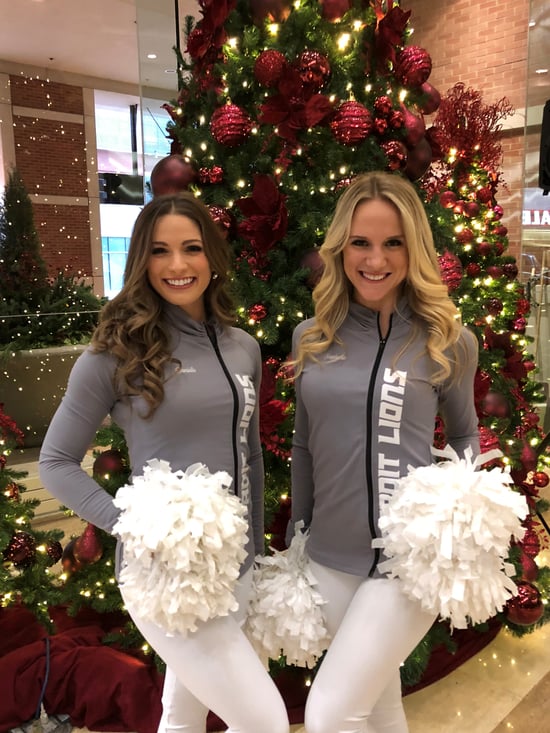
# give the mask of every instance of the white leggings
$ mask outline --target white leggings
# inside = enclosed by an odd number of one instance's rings
[[[229,726],[228,733],[289,733],[289,723],[285,705],[279,692],[242,630],[251,590],[252,574],[252,568],[240,579],[235,591],[240,610],[232,615],[211,620],[185,638],[177,634],[169,634],[158,626],[140,618],[139,609],[127,607],[128,612],[143,636],[165,662],[167,666],[162,699],[163,712],[158,731],[162,733],[205,733],[207,716],[210,709]],[[124,590],[121,585],[121,592],[124,599]]]
[[[401,591],[399,581],[392,579],[367,579],[328,568],[310,560],[311,571],[318,582],[317,588],[327,603],[324,607],[328,631],[333,638],[313,682],[307,700],[305,714],[305,730],[309,733],[408,733],[402,701],[399,667],[435,621],[435,617],[425,612],[419,604],[409,600]]]

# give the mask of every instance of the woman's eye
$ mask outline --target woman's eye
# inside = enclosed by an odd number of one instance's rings
[[[391,239],[386,242],[387,246],[392,247],[398,247],[403,245],[403,240],[399,239]]]
[[[352,239],[351,244],[355,246],[362,247],[368,246],[368,241],[364,239]]]
[[[189,245],[187,246],[185,251],[189,253],[199,253],[203,251],[203,249],[202,245],[197,244],[195,245]]]
[[[154,246],[151,251],[152,255],[159,255],[165,253],[165,248],[158,246]]]

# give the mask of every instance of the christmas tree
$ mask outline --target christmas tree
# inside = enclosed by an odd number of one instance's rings
[[[41,252],[41,246],[35,224],[32,203],[24,183],[16,168],[9,175],[0,207],[0,280],[2,287],[0,302],[0,355],[22,349],[63,345],[69,343],[80,343],[88,339],[96,323],[98,311],[104,301],[94,294],[91,286],[75,273],[63,272],[50,275]]]
[[[27,473],[9,468],[9,457],[13,450],[23,443],[23,434],[9,415],[5,414],[0,403],[0,551],[2,558],[0,569],[0,609],[21,605],[32,611],[47,628],[52,626],[48,608],[59,601],[56,577],[51,571],[52,566],[61,558],[63,532],[59,530],[38,531],[32,527],[35,509],[40,500],[24,499],[25,486],[22,482]]]
[[[476,389],[483,452],[499,446],[517,489],[528,497],[531,509],[525,540],[512,548],[520,592],[499,619],[517,633],[528,631],[547,620],[548,572],[534,561],[545,535],[539,531],[544,506],[537,491],[548,480],[543,438],[534,406],[538,393],[525,328],[529,305],[518,280],[515,259],[506,253],[508,244],[497,197],[501,149],[498,142],[499,122],[510,110],[505,101],[485,106],[478,94],[459,86],[444,97],[428,83],[432,64],[428,51],[409,44],[408,13],[391,0],[303,0],[293,3],[283,0],[202,0],[200,19],[186,18],[186,59],[176,48],[180,72],[178,97],[164,105],[172,117],[167,132],[172,142],[172,155],[158,162],[151,174],[152,194],[189,189],[205,202],[233,248],[236,264],[234,283],[240,324],[259,340],[265,363],[261,396],[261,426],[266,468],[266,543],[281,550],[290,504],[289,462],[293,413],[292,388],[282,366],[289,353],[293,328],[312,312],[311,294],[320,270],[318,250],[338,196],[356,174],[373,169],[388,170],[414,181],[425,203],[439,251],[442,276],[480,343],[480,361]],[[404,683],[411,686],[420,679],[435,646],[454,643],[445,624],[438,623],[402,667]],[[95,596],[86,565],[73,572],[71,592],[93,605]],[[434,441],[444,441],[444,426],[436,426]],[[432,126],[426,127],[426,118],[439,110]]]

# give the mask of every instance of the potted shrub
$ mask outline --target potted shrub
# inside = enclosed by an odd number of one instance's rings
[[[94,294],[92,287],[75,274],[60,272],[52,277],[40,252],[41,246],[34,222],[32,202],[18,171],[14,168],[9,177],[0,209],[0,401],[25,434],[25,448],[40,445],[51,418],[62,396],[71,367],[89,339],[97,321],[98,313],[105,300]]]

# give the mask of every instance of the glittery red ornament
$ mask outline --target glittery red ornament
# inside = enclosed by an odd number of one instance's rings
[[[99,454],[96,458],[93,464],[92,471],[95,476],[101,476],[118,474],[125,470],[125,466],[122,454],[118,450],[108,449]]]
[[[507,602],[504,608],[504,615],[509,622],[518,625],[526,626],[531,625],[540,620],[544,612],[544,607],[542,602],[540,593],[535,585],[527,581],[516,581],[518,594]]]
[[[396,170],[403,169],[407,162],[408,153],[404,144],[400,141],[393,140],[391,141],[386,141],[381,143],[380,146],[388,158],[388,170]]]
[[[264,319],[267,315],[267,311],[264,305],[260,304],[255,304],[249,308],[248,313],[250,319],[254,320],[254,322],[258,322]]]
[[[456,234],[456,238],[460,243],[465,244],[472,242],[474,238],[474,233],[468,228],[464,228]]]
[[[259,83],[266,87],[271,87],[275,86],[281,77],[284,70],[287,65],[287,61],[284,55],[280,52],[276,50],[267,50],[260,53],[255,62],[254,67],[254,75]]]
[[[186,190],[198,178],[198,172],[195,166],[190,159],[179,154],[175,154],[166,157],[157,162],[152,170],[150,180],[152,192],[154,196],[177,193]]]
[[[291,9],[291,0],[250,0],[250,7],[253,23],[260,26],[267,20],[274,22],[284,22],[290,13]]]
[[[460,260],[456,255],[446,250],[442,255],[438,257],[439,267],[443,283],[447,286],[449,293],[452,292],[458,288],[462,281],[463,273],[463,268]]]
[[[502,267],[498,265],[491,265],[486,268],[486,270],[487,274],[492,277],[492,278],[497,279],[501,277],[503,273]]]
[[[3,493],[7,498],[16,502],[20,501],[20,492],[19,485],[14,482],[9,482],[4,489]]]
[[[529,428],[535,427],[540,421],[540,416],[533,412],[526,412],[522,418],[522,423]]]
[[[538,574],[538,566],[533,558],[523,553],[520,559],[522,570],[522,579],[529,582],[533,582],[537,578]]]
[[[320,90],[327,82],[330,76],[331,70],[328,59],[322,54],[314,50],[304,51],[299,57],[298,62],[298,68],[300,76],[305,85],[314,90]]]
[[[479,214],[480,208],[478,203],[473,201],[466,201],[463,207],[463,212],[467,217],[471,218],[475,217]]]
[[[500,449],[500,444],[498,436],[494,433],[491,429],[484,426],[479,426],[480,442],[480,450],[482,454],[489,452],[495,449]]]
[[[370,111],[359,103],[354,101],[348,101],[341,104],[330,124],[331,131],[336,140],[346,145],[355,145],[361,142],[368,136],[372,129],[372,119]]]
[[[445,208],[453,208],[457,200],[456,194],[452,191],[445,191],[440,194],[439,199],[441,205]]]
[[[252,123],[250,118],[246,112],[235,104],[228,104],[217,109],[213,114],[210,123],[210,127],[212,135],[217,142],[227,147],[235,147],[244,142],[251,132],[252,127]]]
[[[466,271],[468,276],[474,278],[478,276],[481,272],[481,267],[478,263],[472,262],[473,263],[469,263],[466,267]]]
[[[495,227],[493,231],[494,235],[500,237],[506,237],[508,233],[508,230],[506,226],[500,225],[496,227]]]
[[[425,82],[421,84],[420,90],[423,96],[420,104],[422,111],[426,114],[432,114],[438,109],[441,103],[441,96],[438,90],[429,83]]]
[[[477,190],[476,194],[476,198],[482,203],[488,204],[493,198],[493,193],[491,187],[487,186],[488,187],[483,187]]]
[[[496,316],[500,314],[503,308],[503,302],[498,298],[494,297],[485,302],[485,306],[488,313],[493,316]]]
[[[4,549],[3,556],[4,560],[11,562],[17,567],[21,568],[25,568],[29,567],[33,564],[36,557],[36,539],[30,534],[23,531],[17,531],[13,534],[8,546]]]
[[[432,70],[432,61],[428,52],[423,48],[416,46],[407,46],[398,55],[396,61],[395,73],[397,77],[404,85],[413,87],[420,86],[428,80]]]
[[[429,168],[432,161],[432,149],[426,138],[422,138],[416,145],[408,150],[407,161],[403,171],[406,176],[413,182],[421,178]]]
[[[322,10],[321,12],[324,19],[333,22],[338,20],[351,8],[351,0],[319,0]]]
[[[512,280],[516,278],[518,274],[518,269],[517,264],[509,262],[503,265],[503,272],[506,277],[510,280]]]
[[[391,99],[387,95],[383,95],[376,98],[374,102],[374,109],[376,113],[386,118],[391,112],[393,108],[393,104]]]
[[[492,210],[493,212],[493,218],[496,220],[500,220],[504,214],[504,212],[503,207],[497,204],[495,205],[494,205]]]
[[[477,243],[475,247],[477,253],[481,255],[482,256],[487,256],[491,251],[491,245],[490,243],[486,241],[482,241],[482,242]]]
[[[380,117],[376,117],[373,122],[373,130],[377,135],[382,136],[387,132],[388,126],[388,122],[386,118]]]
[[[546,472],[542,471],[538,471],[533,474],[532,480],[535,485],[540,488],[546,487],[550,481],[550,477]]]
[[[97,529],[93,524],[88,523],[83,533],[75,541],[73,551],[75,559],[82,564],[90,564],[98,561],[103,556],[103,548],[99,538]]]
[[[519,316],[513,320],[512,327],[514,332],[523,334],[526,330],[527,326],[527,320],[523,316]]]
[[[59,541],[53,541],[47,545],[46,550],[47,555],[50,559],[52,565],[56,563],[61,559],[62,555],[63,549]]]
[[[531,558],[535,558],[539,554],[541,547],[540,540],[537,533],[533,529],[529,528],[525,532],[524,536],[519,544],[522,548],[523,552]]]
[[[223,169],[219,166],[212,166],[212,168],[201,168],[199,171],[199,179],[201,183],[206,184],[215,184],[220,183],[223,179]]]
[[[234,222],[232,215],[225,207],[214,205],[210,205],[209,208],[210,213],[213,220],[220,228],[224,237],[228,237],[233,226]]]

